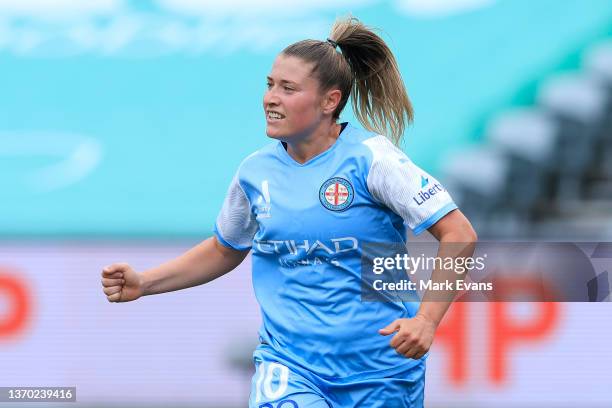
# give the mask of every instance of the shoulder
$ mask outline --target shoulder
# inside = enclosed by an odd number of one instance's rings
[[[391,161],[400,163],[403,161],[407,161],[409,160],[406,154],[401,149],[396,146],[385,136],[377,134],[363,141],[364,144],[372,155],[372,164],[383,161]]]
[[[354,127],[352,127],[350,140],[351,148],[355,155],[364,157],[368,170],[383,163],[391,163],[401,165],[410,161],[406,154],[385,136],[377,133]]]
[[[241,162],[238,168],[237,175],[239,179],[243,179],[244,175],[249,174],[262,168],[265,164],[275,160],[277,156],[277,151],[278,141],[272,141],[261,148],[245,157]]]

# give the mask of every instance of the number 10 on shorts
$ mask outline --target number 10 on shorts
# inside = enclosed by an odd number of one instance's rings
[[[258,373],[255,392],[255,402],[257,403],[261,401],[262,397],[262,392],[264,397],[269,400],[276,400],[283,396],[287,390],[288,385],[289,369],[284,365],[274,362],[261,362],[257,369]],[[278,385],[274,388],[272,383],[276,374],[278,377]]]

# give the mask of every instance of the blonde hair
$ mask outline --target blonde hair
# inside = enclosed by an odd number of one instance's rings
[[[354,112],[360,123],[368,130],[388,136],[395,145],[400,145],[406,127],[413,119],[413,109],[395,59],[391,51],[382,38],[355,18],[350,17],[337,20],[333,25],[328,41],[308,40],[299,41],[287,47],[281,53],[285,55],[298,57],[314,65],[312,72],[318,79],[322,90],[326,91],[333,88],[338,88],[342,95],[340,102],[333,115],[334,119],[338,119],[352,92],[351,100]],[[336,44],[341,52],[336,51]]]

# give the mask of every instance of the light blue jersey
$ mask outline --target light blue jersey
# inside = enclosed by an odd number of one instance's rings
[[[217,220],[215,231],[220,242],[235,249],[252,249],[253,286],[264,318],[259,338],[287,361],[309,370],[322,378],[353,380],[385,377],[403,371],[420,362],[400,356],[389,344],[390,339],[377,332],[398,318],[414,317],[418,303],[361,302],[361,242],[406,242],[406,225],[417,234],[428,228],[456,207],[446,190],[433,178],[415,165],[385,137],[359,129],[347,124],[332,147],[302,165],[292,159],[281,142],[275,141],[245,159],[237,171]]]

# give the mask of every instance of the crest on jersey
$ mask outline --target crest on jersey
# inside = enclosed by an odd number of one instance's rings
[[[348,208],[352,203],[354,196],[354,188],[348,180],[340,177],[333,177],[324,182],[321,187],[319,193],[320,202],[326,209],[333,211],[342,211]]]

